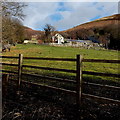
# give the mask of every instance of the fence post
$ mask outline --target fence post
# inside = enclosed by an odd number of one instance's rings
[[[76,66],[77,73],[76,74],[76,83],[77,81],[76,90],[77,94],[76,97],[76,101],[78,109],[80,109],[81,105],[82,100],[81,102],[82,97],[81,99],[82,95],[82,56],[80,55],[75,56],[77,57]]]
[[[8,86],[9,74],[2,74],[2,93],[3,97],[5,97],[7,92]]]
[[[22,67],[23,58],[23,54],[19,54],[18,67],[18,88],[19,88],[21,83],[21,79]]]

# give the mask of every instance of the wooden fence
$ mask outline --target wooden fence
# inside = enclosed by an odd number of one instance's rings
[[[45,88],[52,89],[58,91],[62,91],[66,93],[71,94],[76,96],[76,102],[78,107],[80,108],[82,100],[82,98],[91,98],[97,100],[107,101],[115,103],[120,104],[120,100],[116,100],[108,98],[102,97],[97,96],[89,94],[86,94],[82,92],[82,86],[83,84],[87,85],[103,87],[108,88],[116,89],[120,90],[120,87],[105,85],[93,83],[85,82],[82,81],[82,74],[94,75],[103,76],[120,77],[120,74],[115,74],[103,73],[87,71],[82,71],[82,63],[85,62],[90,62],[107,63],[115,63],[120,64],[120,60],[108,60],[90,59],[83,59],[81,55],[77,55],[75,59],[63,58],[50,58],[32,57],[23,57],[23,55],[21,54],[19,54],[19,57],[7,56],[1,56],[1,58],[16,59],[18,59],[18,64],[0,63],[3,65],[13,66],[17,66],[18,68],[18,72],[10,71],[6,70],[2,70],[2,72],[13,73],[18,74],[18,87],[20,87],[21,83],[25,83],[33,85],[38,86]],[[25,59],[43,60],[61,61],[67,61],[76,62],[76,70],[63,69],[57,68],[43,67],[27,65],[23,65],[23,60]],[[21,80],[21,76],[24,75],[26,75],[38,77],[46,79],[55,80],[61,82],[74,83],[76,86],[76,90],[74,91],[61,88],[45,85],[40,84],[32,82],[25,81]],[[35,68],[39,69],[48,70],[59,71],[72,73],[76,74],[76,80],[72,80],[59,78],[46,76],[38,75],[34,74],[22,73],[22,69],[27,67],[28,68]]]

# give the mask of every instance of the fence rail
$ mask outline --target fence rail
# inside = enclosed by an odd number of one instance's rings
[[[83,84],[88,85],[101,87],[107,88],[120,89],[120,87],[115,86],[105,85],[93,83],[87,82],[83,82]]]
[[[64,58],[48,58],[36,57],[22,57],[25,59],[29,59],[42,60],[47,60],[60,61],[76,61],[76,59]]]
[[[83,59],[83,62],[92,62],[105,63],[118,63],[119,65],[120,61],[120,60],[108,60],[96,59]]]
[[[0,56],[0,58],[12,58],[19,59],[19,57],[11,56]]]
[[[91,98],[96,100],[100,100],[112,102],[119,104],[120,104],[120,100],[116,100],[108,98],[97,96],[92,95],[83,93],[82,90],[83,89],[82,86],[84,84],[95,86],[110,88],[115,89],[120,89],[120,87],[105,85],[92,83],[84,82],[82,80],[82,74],[95,75],[99,76],[120,77],[120,74],[101,73],[100,72],[82,71],[82,62],[88,62],[105,63],[115,63],[120,64],[120,60],[109,60],[91,59],[83,59],[81,55],[77,55],[75,59],[65,58],[49,58],[27,57],[22,57],[24,56],[20,54],[19,57],[9,56],[0,56],[0,58],[6,58],[10,59],[15,58],[13,59],[18,59],[18,64],[0,63],[0,64],[4,65],[13,66],[17,66],[19,71],[15,72],[7,70],[2,70],[2,72],[4,72],[18,74],[18,81],[12,80],[18,83],[18,87],[20,87],[21,83],[24,83],[32,85],[39,86],[45,88],[51,89],[64,92],[70,94],[71,94],[76,96],[76,102],[78,107],[80,108],[82,100],[80,99],[85,98]],[[76,70],[63,69],[57,68],[43,67],[27,65],[23,65],[23,61],[24,59],[28,59],[43,60],[63,61],[67,61],[76,62]],[[76,86],[76,91],[68,90],[61,88],[45,85],[40,84],[26,81],[21,80],[21,76],[23,75],[26,75],[31,76],[38,77],[46,79],[55,80],[61,82],[70,83],[74,83]],[[37,69],[47,70],[51,70],[65,72],[75,73],[76,75],[76,80],[72,80],[59,78],[46,76],[39,75],[33,74],[24,73],[23,74],[22,69],[25,68],[25,67]]]
[[[44,67],[34,66],[26,65],[21,66],[24,67],[33,68],[46,70],[61,71],[64,72],[76,73],[76,70],[72,70],[64,69],[56,68]]]
[[[22,75],[25,75],[37,77],[46,79],[55,80],[61,82],[72,83],[76,83],[76,81],[75,80],[71,80],[67,79],[59,78],[54,77],[46,76],[35,74],[22,73]]]
[[[0,64],[10,66],[18,66],[18,64],[14,64],[6,63],[0,63]]]
[[[83,74],[94,75],[99,76],[103,76],[116,77],[120,77],[120,74],[116,74],[106,73],[95,72],[87,71],[82,71]]]

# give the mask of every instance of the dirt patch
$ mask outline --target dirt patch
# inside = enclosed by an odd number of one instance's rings
[[[109,103],[99,102],[89,99],[83,99],[82,105],[80,111],[77,111],[76,107],[75,98],[72,96],[68,96],[63,93],[45,89],[37,88],[31,86],[25,85],[21,88],[20,94],[18,94],[16,93],[17,89],[14,84],[10,84],[8,88],[8,92],[6,96],[6,97],[3,98],[3,116],[2,120],[49,120],[80,120],[78,119],[85,120],[111,120],[115,119],[116,120],[120,120],[120,106],[117,104]],[[111,98],[116,95],[116,99],[119,99],[119,92],[116,94],[117,91],[108,90],[111,91],[105,95],[107,96],[105,97],[111,97]],[[89,89],[86,88],[86,91],[90,91],[90,89],[92,93],[92,89],[89,85],[88,87]],[[97,87],[99,93],[100,90],[101,89]],[[95,94],[97,95],[97,91]],[[105,90],[104,88],[103,92]]]

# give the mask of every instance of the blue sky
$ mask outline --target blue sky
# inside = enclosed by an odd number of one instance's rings
[[[60,30],[65,30],[81,24],[92,21],[99,18],[112,15],[118,13],[118,3],[116,2],[27,2],[28,6],[24,9],[24,13],[26,16],[23,22],[24,25],[29,27],[35,30],[43,30],[45,24],[49,24],[53,25],[56,29],[57,30],[62,31]]]
[[[51,15],[50,14],[50,18],[54,23],[54,21],[58,21],[63,19],[62,15],[60,13],[56,13]]]

